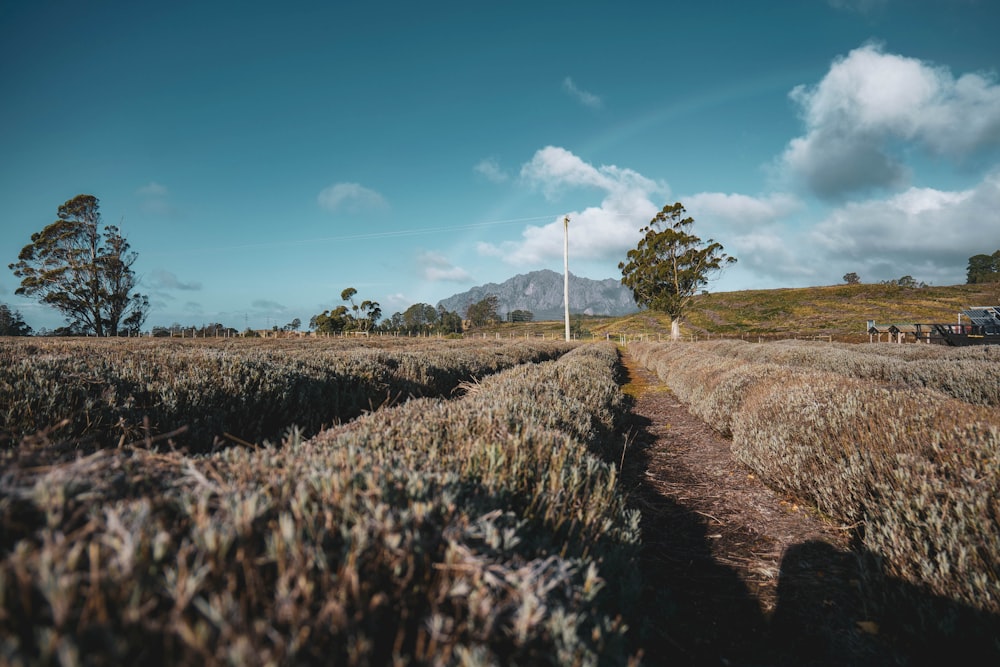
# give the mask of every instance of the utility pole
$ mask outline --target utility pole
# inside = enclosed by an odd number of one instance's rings
[[[571,340],[570,325],[569,302],[569,275],[568,252],[569,248],[568,239],[568,227],[570,219],[568,215],[563,219],[564,225],[564,295],[565,329],[565,339],[567,342]]]

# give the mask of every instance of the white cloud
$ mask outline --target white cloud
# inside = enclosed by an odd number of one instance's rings
[[[727,283],[747,287],[742,282],[786,284],[812,280],[814,273],[813,262],[803,261],[799,236],[791,223],[792,217],[805,211],[805,204],[791,194],[775,193],[756,197],[735,193],[704,192],[682,198],[686,210],[695,220],[694,233],[704,240],[711,238],[724,246],[726,253],[737,258],[738,262],[734,268],[725,270],[723,278]]]
[[[482,160],[473,167],[474,171],[480,174],[490,181],[496,183],[506,182],[510,178],[509,174],[502,170],[498,162],[493,158],[488,158]]]
[[[738,226],[753,225],[770,222],[783,218],[802,209],[804,204],[791,194],[776,193],[761,197],[753,197],[736,193],[729,194],[705,192],[686,197],[684,203],[685,209],[692,214],[696,221],[705,216],[734,223]]]
[[[818,276],[817,268],[823,268],[822,263],[816,262],[809,252],[804,252],[797,236],[785,227],[775,225],[766,227],[743,234],[737,234],[731,238],[731,243],[725,243],[727,253],[738,258],[736,270],[744,274],[752,274],[758,281],[762,278],[771,278],[778,285],[810,283],[823,282],[825,276]]]
[[[636,191],[652,193],[665,191],[667,186],[647,178],[632,170],[609,166],[594,167],[571,152],[561,147],[548,146],[536,152],[531,161],[522,166],[521,179],[531,187],[538,187],[550,198],[554,198],[564,189],[574,187],[592,187],[612,193],[628,191]]]
[[[849,203],[834,211],[812,230],[811,240],[824,261],[852,263],[859,274],[882,272],[888,274],[871,277],[883,279],[908,275],[930,282],[963,283],[968,256],[995,250],[999,242],[996,211],[1000,209],[1000,173],[994,173],[969,190],[953,192],[926,188],[911,188],[888,199]]]
[[[549,197],[554,197],[564,189],[582,187],[597,189],[603,193],[600,205],[569,212],[571,256],[581,259],[605,259],[621,257],[638,242],[640,228],[652,218],[661,207],[657,202],[668,194],[667,186],[631,170],[610,166],[595,167],[563,148],[549,146],[540,150],[521,168],[521,179],[527,186],[540,189]],[[497,245],[485,243],[478,244],[480,254],[498,257],[511,264],[529,266],[563,255],[564,234],[563,215],[543,226],[529,226],[523,232],[520,240]]]
[[[563,81],[562,86],[563,90],[583,105],[592,108],[600,108],[603,103],[600,97],[587,91],[580,89],[570,77],[566,77]]]
[[[434,252],[424,252],[417,259],[423,279],[435,282],[450,282],[467,283],[472,282],[472,277],[465,269],[455,266],[444,256]]]
[[[346,182],[334,184],[325,188],[318,194],[317,199],[320,206],[332,212],[341,211],[356,213],[367,211],[381,211],[389,208],[389,204],[383,196],[374,190],[365,187],[357,183]]]
[[[992,77],[980,74],[965,74],[956,79],[948,70],[916,59],[885,53],[879,45],[867,44],[836,60],[822,81],[814,87],[797,86],[790,96],[801,107],[807,133],[790,141],[781,162],[821,197],[834,197],[875,187],[904,187],[910,173],[893,150],[896,145],[916,146],[934,155],[959,159],[1000,143],[1000,88]]]
[[[155,289],[177,290],[188,291],[197,291],[202,289],[202,284],[196,281],[188,282],[183,282],[172,272],[160,269],[158,269],[152,272],[151,279],[151,287]]]

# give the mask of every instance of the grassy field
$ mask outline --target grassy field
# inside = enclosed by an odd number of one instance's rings
[[[766,290],[751,290],[702,294],[695,298],[681,331],[688,336],[769,337],[821,336],[848,342],[867,342],[866,321],[875,320],[878,324],[909,323],[956,322],[958,312],[968,307],[1000,304],[1000,283],[976,285],[934,286],[913,288],[876,284],[843,285]],[[626,317],[596,317],[571,315],[572,325],[582,333],[580,339],[642,333],[669,335],[670,328],[668,319],[656,313],[641,312]],[[475,330],[488,335],[532,335],[561,336],[564,330],[562,321],[509,324]]]

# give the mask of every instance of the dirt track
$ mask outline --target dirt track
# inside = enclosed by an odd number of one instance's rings
[[[847,531],[814,515],[793,499],[775,494],[732,458],[729,441],[692,415],[658,379],[626,355],[624,361],[629,378],[625,390],[634,397],[632,439],[625,454],[625,472],[633,504],[643,511],[645,608],[655,610],[640,630],[642,645],[648,647],[643,662],[655,665],[882,665],[908,662],[881,641],[876,623],[866,616],[859,590],[855,559],[849,549]]]

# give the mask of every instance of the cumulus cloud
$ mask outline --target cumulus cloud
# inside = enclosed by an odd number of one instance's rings
[[[502,169],[496,159],[492,158],[488,158],[482,160],[473,167],[473,170],[483,176],[488,180],[495,183],[500,183],[508,181],[510,177],[509,174]]]
[[[908,180],[909,172],[893,149],[898,145],[915,146],[931,154],[959,159],[1000,143],[1000,87],[992,76],[974,73],[955,77],[946,69],[916,59],[885,53],[880,45],[867,44],[836,60],[822,81],[813,87],[797,86],[789,95],[800,106],[807,133],[790,141],[781,162],[817,195],[830,198],[873,188],[902,188]]]
[[[418,258],[418,263],[422,277],[427,280],[435,282],[450,282],[467,283],[472,282],[472,277],[465,269],[453,265],[447,258],[440,254],[431,252],[424,252]]]
[[[648,222],[662,206],[658,202],[669,193],[666,185],[643,176],[637,172],[612,166],[593,166],[566,149],[549,146],[538,151],[521,169],[521,180],[528,187],[539,189],[551,199],[567,189],[576,188],[596,189],[602,193],[600,205],[569,212],[571,254],[579,259],[607,259],[620,257],[637,243],[640,228]],[[563,215],[544,226],[527,226],[519,240],[500,244],[479,243],[478,250],[481,254],[498,257],[514,265],[532,266],[562,255],[564,239]]]
[[[790,223],[793,217],[805,210],[805,204],[793,195],[782,193],[773,193],[761,196],[752,196],[736,193],[704,192],[683,197],[682,201],[687,211],[695,220],[694,233],[703,239],[711,238],[724,245],[726,253],[739,259],[736,267],[726,271],[726,277],[735,274],[745,279],[751,276],[758,282],[763,279],[779,284],[798,283],[810,280],[814,273],[814,262],[803,261],[798,234]]]
[[[730,194],[705,192],[686,197],[684,203],[685,207],[698,221],[707,216],[738,225],[754,225],[775,221],[803,209],[803,203],[791,194],[776,193],[761,197],[756,197],[735,193]]]
[[[998,243],[996,213],[1000,208],[1000,172],[988,176],[973,188],[961,191],[943,191],[930,188],[911,188],[888,199],[850,203],[834,211],[813,229],[812,239],[818,249],[831,260],[852,262],[861,265],[861,270],[890,271],[884,278],[911,275],[923,280],[953,282],[962,282],[968,258],[975,254],[995,250]]]
[[[601,98],[594,94],[579,88],[575,83],[571,77],[566,77],[563,81],[562,86],[563,90],[583,105],[592,108],[600,108],[603,103]]]
[[[323,189],[317,196],[317,201],[321,207],[333,212],[344,211],[352,213],[358,213],[368,211],[381,211],[390,208],[387,200],[380,194],[374,190],[365,187],[357,183],[345,182],[334,184]]]
[[[166,290],[197,291],[202,289],[202,284],[196,281],[188,282],[183,282],[173,273],[169,271],[159,269],[152,272],[151,277],[151,288],[155,289]]]
[[[553,198],[566,188],[583,187],[591,187],[604,190],[611,194],[629,192],[639,192],[649,194],[666,191],[666,185],[647,178],[632,170],[609,166],[594,167],[571,152],[561,147],[548,146],[536,152],[531,161],[523,165],[520,174],[523,181],[530,186],[540,188],[548,198]]]

